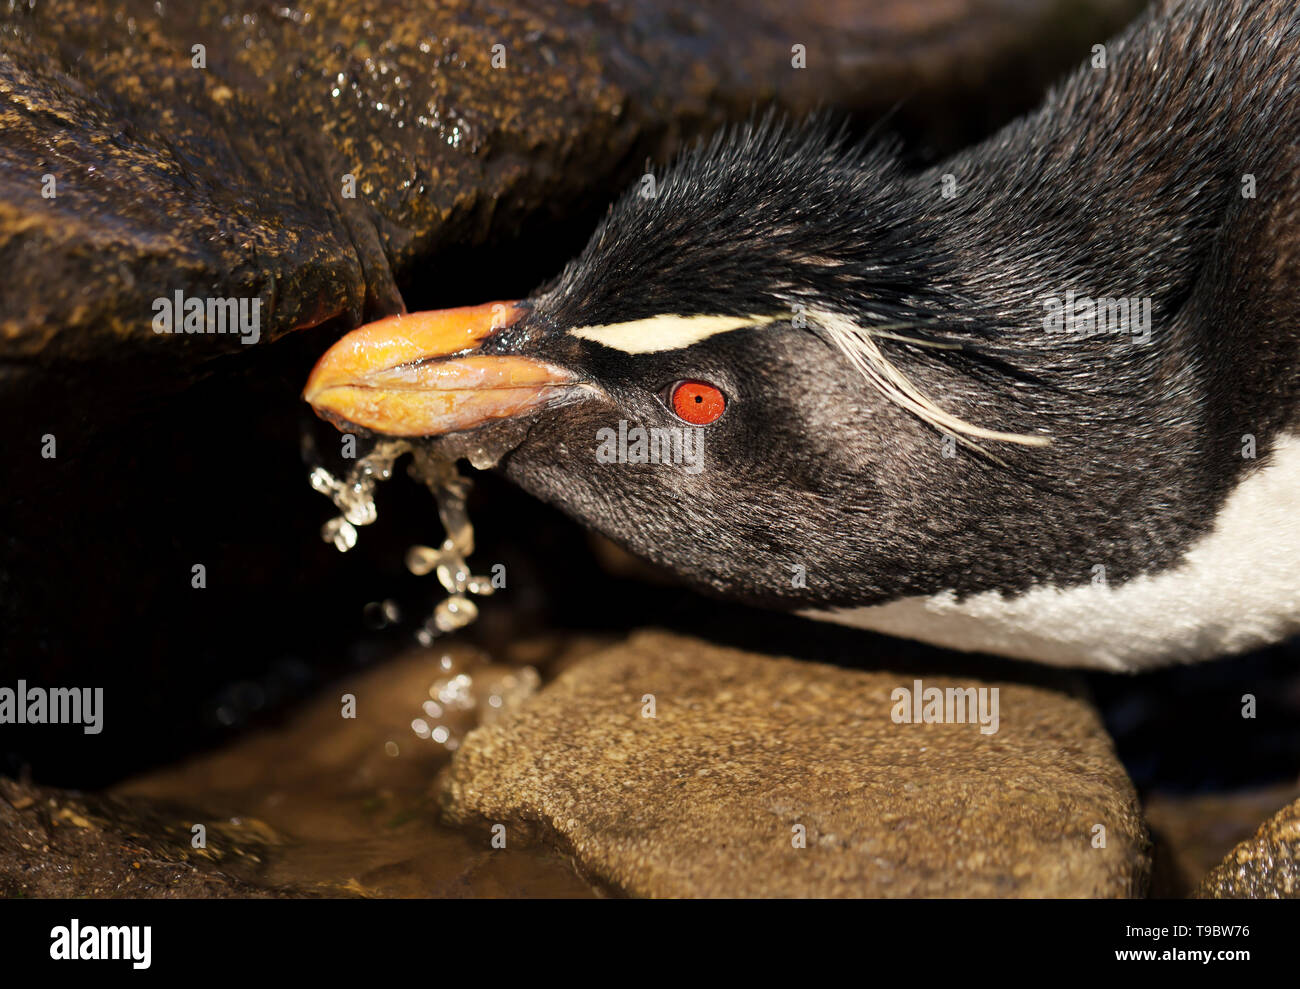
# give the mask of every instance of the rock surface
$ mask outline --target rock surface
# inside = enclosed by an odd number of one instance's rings
[[[401,304],[393,274],[447,246],[478,243],[543,207],[560,212],[659,145],[772,101],[796,113],[820,104],[884,111],[904,97],[936,104],[1034,48],[1083,54],[1084,31],[1117,27],[1134,5],[1130,0],[991,0],[918,4],[904,0],[862,7],[829,0],[794,7],[765,0],[714,9],[693,3],[630,2],[609,7],[537,0],[485,8],[463,0],[398,5],[327,0],[304,6],[216,0],[159,7],[149,0],[96,3],[57,0],[12,12],[0,26],[6,54],[0,60],[0,250],[8,276],[0,290],[0,355],[90,358],[110,354],[127,339],[143,346],[181,346],[153,336],[151,300],[170,293],[261,298],[268,338],[337,316],[355,324],[365,311],[390,311]],[[205,340],[204,355],[240,350],[237,336]],[[807,68],[791,67],[793,44],[806,47]]]
[[[513,897],[590,897],[596,893],[563,859],[544,848],[496,848],[489,839],[443,827],[430,785],[464,728],[507,709],[513,697],[531,688],[532,663],[564,662],[591,650],[595,644],[568,638],[516,643],[507,663],[495,664],[473,649],[415,650],[392,662],[355,674],[323,692],[275,727],[248,733],[232,745],[160,768],[101,793],[79,793],[0,778],[0,899],[7,897]],[[341,694],[353,696],[356,717],[341,717]],[[192,829],[198,823],[206,829],[203,847],[194,849]],[[443,704],[439,719],[428,714],[434,696]]]
[[[1198,898],[1300,898],[1300,799],[1283,808],[1262,824],[1253,837],[1238,844],[1202,882],[1193,895]]]
[[[255,871],[279,838],[272,830],[252,818],[212,824],[211,847],[192,849],[190,827],[197,818],[175,808],[138,800],[122,801],[100,795],[82,795],[0,778],[0,898],[164,897],[203,898],[301,896],[305,891],[289,888],[273,890],[248,882],[231,872]]]
[[[640,896],[1131,896],[1143,894],[1149,873],[1148,842],[1132,787],[1091,707],[1067,695],[1037,686],[923,677],[924,687],[999,687],[1000,726],[995,734],[982,734],[978,724],[897,724],[891,718],[893,689],[913,687],[912,672],[859,671],[760,656],[650,630],[606,651],[577,661],[543,691],[494,723],[470,733],[448,769],[441,800],[449,821],[483,827],[501,823],[516,838],[545,840],[567,853],[593,881],[617,892]],[[1105,848],[1093,847],[1095,826],[1105,827]],[[655,717],[642,716],[652,696]],[[805,847],[795,847],[802,826]]]

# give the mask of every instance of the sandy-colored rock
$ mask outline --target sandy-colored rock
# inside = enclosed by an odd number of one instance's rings
[[[1238,844],[1202,882],[1193,895],[1197,898],[1300,898],[1300,799],[1283,808],[1262,824],[1253,837]]]
[[[255,822],[282,839],[266,848],[256,863],[238,862],[226,870],[260,887],[290,895],[358,896],[391,898],[534,897],[557,898],[592,896],[595,892],[558,856],[543,847],[496,848],[488,838],[442,827],[430,785],[467,727],[502,713],[533,685],[537,673],[531,666],[493,662],[477,649],[449,646],[435,650],[415,649],[388,663],[351,674],[270,728],[248,733],[231,744],[155,770],[115,786],[108,794],[116,807],[187,806],[203,822]],[[511,658],[542,663],[561,662],[590,648],[582,639],[518,641]],[[342,696],[354,698],[354,717],[341,717]],[[0,889],[6,881],[5,861],[0,855]],[[437,716],[431,713],[434,699],[444,705]],[[225,848],[224,834],[210,846]]]
[[[1134,792],[1093,709],[1074,697],[1038,686],[926,676],[917,672],[860,671],[751,654],[650,630],[574,665],[515,712],[469,735],[448,770],[441,799],[450,821],[481,826],[503,823],[513,840],[541,838],[566,851],[592,880],[615,891],[644,896],[1129,896],[1143,893],[1149,872],[1148,844]],[[891,692],[920,678],[925,687],[998,687],[999,730],[985,735],[978,724],[900,724],[891,719]],[[1098,825],[1105,829],[1105,847],[1093,847]],[[654,717],[644,716],[653,697]]]

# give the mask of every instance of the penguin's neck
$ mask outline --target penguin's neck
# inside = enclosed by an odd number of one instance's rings
[[[863,607],[804,611],[805,616],[927,642],[963,651],[989,653],[1053,665],[1130,672],[1227,655],[1269,645],[1300,632],[1300,468],[1300,436],[1284,434],[1276,439],[1269,462],[1240,482],[1219,511],[1209,532],[1191,544],[1176,566],[1119,583],[1109,580],[1104,565],[1095,565],[1091,580],[1067,586],[1047,585],[1009,594],[994,590],[963,597],[949,591]]]

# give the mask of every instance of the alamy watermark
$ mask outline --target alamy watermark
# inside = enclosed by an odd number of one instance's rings
[[[1108,334],[1129,336],[1134,343],[1147,343],[1151,338],[1152,301],[1150,297],[1115,298],[1080,295],[1070,289],[1060,295],[1049,295],[1040,298],[1044,309],[1043,328],[1049,333],[1083,337]]]
[[[995,735],[999,728],[999,687],[925,687],[920,679],[914,681],[912,688],[898,687],[891,692],[890,698],[894,703],[890,719],[897,724],[909,724],[978,723],[980,734]]]
[[[103,688],[54,688],[28,687],[25,680],[18,680],[16,688],[0,687],[0,724],[81,724],[85,734],[99,734],[103,727]]]
[[[158,297],[153,300],[152,307],[154,313],[152,324],[155,334],[239,334],[243,345],[256,343],[260,338],[261,299],[241,297],[186,297],[180,289],[170,297]]]
[[[597,431],[596,462],[603,464],[649,464],[682,466],[687,474],[699,474],[704,468],[703,430],[689,427],[652,427],[630,426],[626,420],[619,420],[618,429],[603,427]]]
[[[79,918],[72,918],[68,925],[54,926],[50,932],[51,943],[49,953],[52,960],[120,960],[132,962],[132,969],[141,970],[151,967],[152,926],[132,925],[111,926],[107,925],[81,925]]]

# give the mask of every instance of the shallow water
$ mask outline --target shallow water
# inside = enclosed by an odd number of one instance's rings
[[[596,895],[561,856],[541,847],[521,847],[491,848],[490,835],[461,832],[439,824],[437,778],[467,730],[500,714],[535,691],[547,670],[592,646],[559,641],[530,643],[508,662],[496,662],[481,651],[465,646],[415,650],[389,663],[339,681],[278,726],[251,734],[229,747],[129,781],[114,789],[117,796],[140,796],[203,810],[211,843],[233,828],[265,843],[265,854],[229,859],[223,870],[260,886],[332,895],[386,896],[519,896],[582,897]],[[355,697],[355,718],[342,717],[345,695]]]

